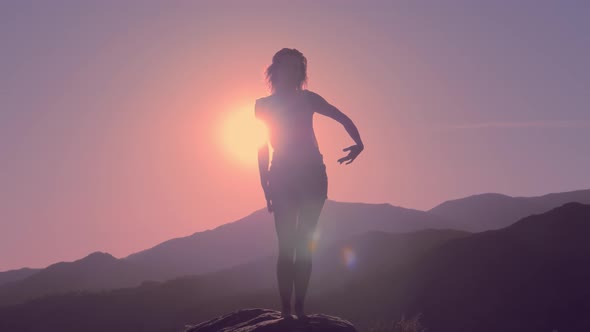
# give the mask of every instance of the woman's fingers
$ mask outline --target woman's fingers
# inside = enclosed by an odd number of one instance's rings
[[[358,145],[354,145],[343,149],[343,151],[345,151],[350,150],[349,154],[346,156],[337,160],[339,161],[337,162],[341,163],[348,160],[348,162],[344,164],[349,164],[356,159],[356,158],[360,153],[362,150]]]
[[[350,153],[349,155],[346,156],[339,159],[338,160],[339,163],[341,163],[345,161],[350,159],[351,157]]]

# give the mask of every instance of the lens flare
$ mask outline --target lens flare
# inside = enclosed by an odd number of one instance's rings
[[[345,247],[343,248],[342,249],[342,259],[344,264],[348,269],[352,269],[355,267],[356,263],[356,255],[353,249],[349,247]]]
[[[316,229],[313,233],[310,241],[309,248],[311,252],[313,252],[317,249],[317,245],[319,240],[320,234],[319,230]]]

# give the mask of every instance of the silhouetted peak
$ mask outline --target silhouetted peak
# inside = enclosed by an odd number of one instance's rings
[[[503,201],[512,199],[513,197],[507,195],[496,193],[483,193],[469,196],[462,198],[448,200],[436,206],[429,210],[430,212],[434,212],[467,203],[472,204],[479,204],[493,202]]]
[[[392,207],[393,205],[389,203],[374,203],[351,201],[339,201],[328,199],[327,199],[325,203],[326,205],[343,206],[369,206],[376,207],[374,206],[381,207]]]
[[[105,252],[96,251],[92,253],[83,258],[84,261],[102,262],[111,261],[117,260],[117,258],[106,252]]]
[[[185,325],[185,332],[215,332],[219,331],[230,332],[284,332],[307,331],[340,332],[355,332],[357,331],[351,323],[338,317],[321,314],[308,314],[308,319],[297,319],[296,316],[290,320],[282,318],[280,312],[275,310],[260,308],[250,308],[246,309],[240,309],[232,312],[195,325]]]
[[[489,192],[491,193],[487,193],[475,194],[468,197],[469,198],[477,199],[480,198],[485,198],[483,199],[492,198],[500,198],[498,199],[505,198],[512,198],[511,196],[499,193],[495,193]]]
[[[590,205],[581,203],[579,202],[568,202],[559,207],[558,207],[553,210],[559,211],[570,210],[574,210],[588,208],[590,207]]]
[[[567,228],[590,227],[590,205],[577,202],[569,202],[552,209],[544,213],[531,215],[520,220],[507,228],[507,229],[527,227],[552,227]]]

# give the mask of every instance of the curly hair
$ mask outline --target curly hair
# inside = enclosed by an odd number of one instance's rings
[[[275,53],[272,59],[272,64],[268,66],[265,72],[267,84],[272,92],[274,92],[276,88],[277,76],[276,69],[281,65],[281,61],[284,57],[288,55],[292,55],[298,57],[300,61],[300,67],[299,76],[297,79],[297,84],[296,89],[302,90],[307,84],[307,60],[305,56],[297,49],[284,48]]]

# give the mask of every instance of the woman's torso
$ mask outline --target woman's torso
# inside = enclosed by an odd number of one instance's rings
[[[270,143],[274,151],[272,161],[273,165],[286,163],[290,165],[323,163],[323,160],[313,128],[313,116],[314,112],[308,101],[307,94],[307,90],[303,90],[287,98],[274,94],[265,98],[264,107],[264,120],[268,128],[269,138]]]

